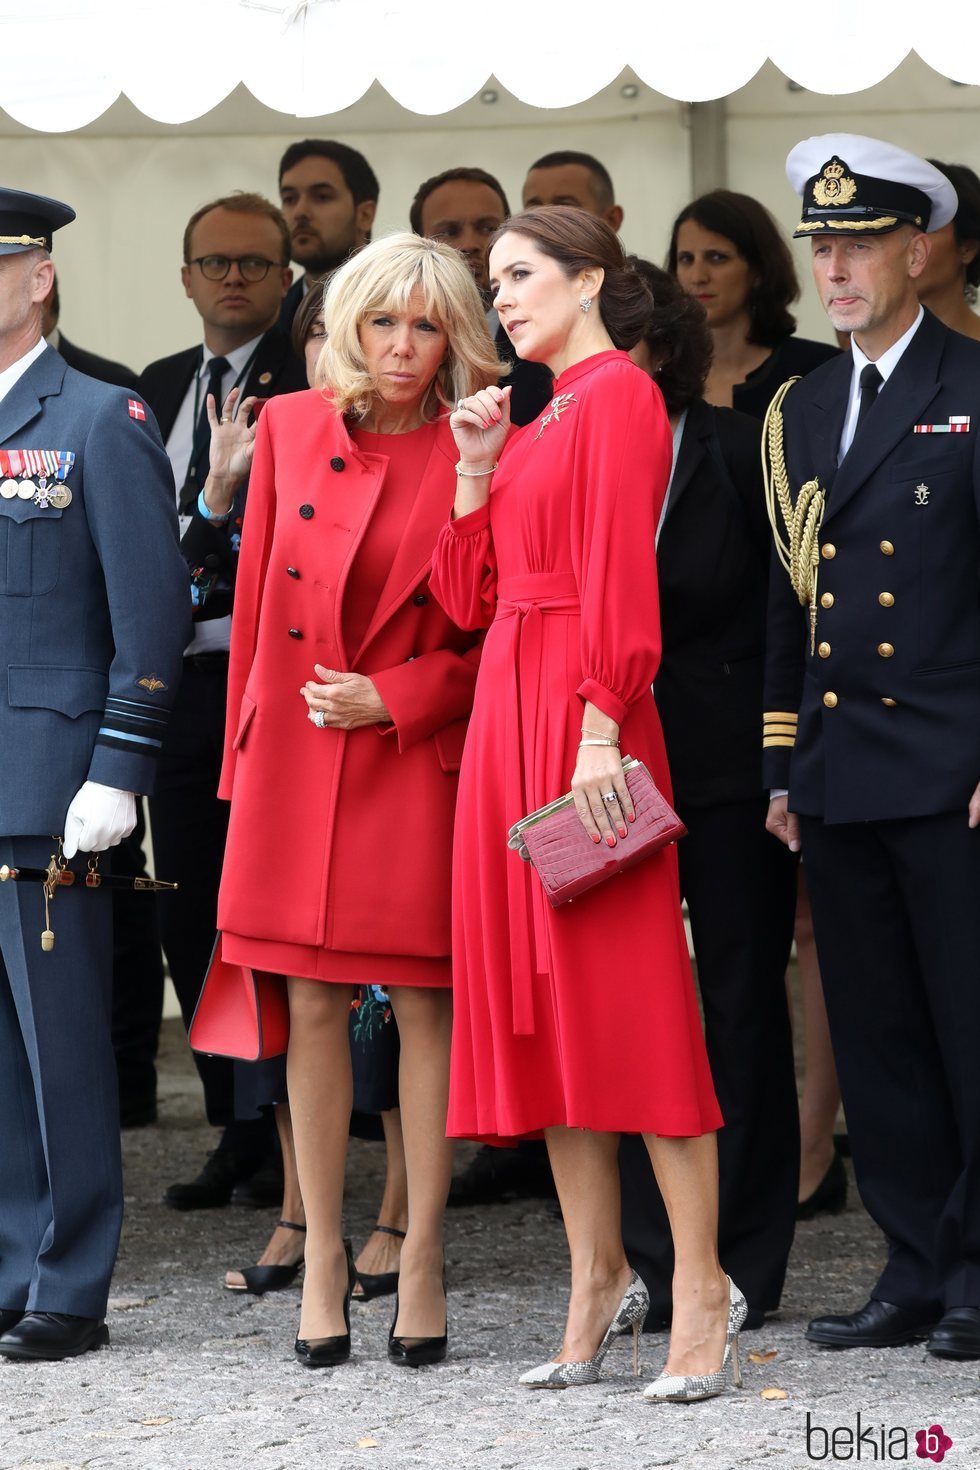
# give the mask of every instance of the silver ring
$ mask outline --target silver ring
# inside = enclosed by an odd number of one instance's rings
[[[618,797],[615,791],[612,791],[601,795],[603,802],[607,804],[613,804],[618,802]]]
[[[226,425],[232,421],[230,417],[221,417],[219,421],[221,425]]]
[[[326,716],[324,711],[320,710],[311,713],[310,717],[312,721],[318,729],[324,729],[326,726]]]
[[[465,398],[461,398],[457,400],[456,407],[456,411],[464,410],[465,404]]]

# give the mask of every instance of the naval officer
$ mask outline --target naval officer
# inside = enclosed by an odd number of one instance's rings
[[[136,794],[149,791],[191,624],[186,569],[179,551],[170,467],[151,414],[138,396],[75,372],[42,338],[42,307],[53,282],[52,233],[75,218],[70,207],[38,195],[0,190],[0,865],[23,870],[111,848],[133,830]],[[48,903],[41,883],[18,880],[0,883],[0,1352],[9,1358],[59,1360],[108,1342],[104,1318],[122,1217],[122,1187],[115,1071],[110,1035],[112,958],[111,893],[79,885],[54,888]]]
[[[803,201],[797,237],[809,239],[815,283],[834,328],[852,334],[850,350],[777,395],[769,412],[770,506],[779,552],[771,596],[764,744],[766,779],[773,791],[768,827],[804,855],[827,1005],[860,1193],[887,1238],[887,1261],[864,1307],[810,1322],[807,1338],[828,1347],[888,1346],[928,1336],[928,1350],[939,1357],[980,1358],[980,1076],[975,1065],[980,1012],[980,589],[980,344],[949,330],[917,303],[916,284],[930,256],[930,234],[953,218],[958,203],[950,182],[934,167],[899,148],[864,137],[831,134],[801,143],[788,155],[787,174]]]

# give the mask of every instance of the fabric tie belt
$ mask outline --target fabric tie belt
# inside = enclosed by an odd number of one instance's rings
[[[503,710],[505,746],[505,788],[508,798],[519,792],[520,808],[513,816],[514,822],[562,793],[548,790],[548,757],[563,753],[567,711],[561,709],[561,737],[557,752],[542,751],[542,723],[547,714],[546,692],[542,687],[545,617],[578,617],[581,611],[577,582],[572,574],[539,573],[500,579],[495,623],[517,620],[513,640],[514,674]],[[513,1035],[533,1035],[535,1031],[533,992],[535,975],[548,976],[550,953],[547,903],[541,884],[533,880],[530,867],[508,854],[507,891],[511,970]]]

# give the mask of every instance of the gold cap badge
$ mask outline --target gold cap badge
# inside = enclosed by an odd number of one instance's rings
[[[857,193],[857,183],[847,172],[847,165],[834,155],[824,167],[820,176],[815,180],[812,192],[815,203],[821,207],[844,206],[851,202]]]

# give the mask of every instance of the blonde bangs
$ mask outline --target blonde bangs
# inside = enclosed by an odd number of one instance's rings
[[[452,408],[456,401],[498,381],[510,369],[498,360],[487,326],[482,302],[470,272],[458,252],[445,245],[408,232],[399,232],[369,244],[334,274],[324,296],[324,324],[327,337],[315,368],[316,387],[330,390],[338,412],[365,416],[376,394],[376,384],[367,369],[359,337],[359,328],[370,314],[405,313],[415,290],[422,291],[426,314],[448,334],[447,354],[436,375],[423,406],[424,418],[433,419],[441,407]]]

